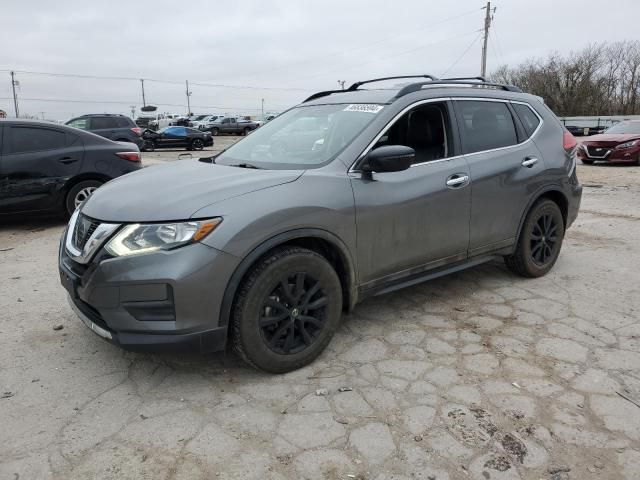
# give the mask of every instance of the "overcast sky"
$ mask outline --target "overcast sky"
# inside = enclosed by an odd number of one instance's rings
[[[13,115],[9,70],[133,78],[120,80],[62,77],[17,73],[20,112],[62,120],[85,113],[130,113],[130,106],[142,106],[139,78],[145,78],[146,101],[165,112],[186,113],[185,78],[190,81],[192,112],[260,114],[262,98],[266,112],[279,112],[318,90],[338,88],[337,80],[346,80],[346,84],[371,77],[420,73],[451,76],[479,74],[484,10],[482,0],[433,1],[429,0],[339,0],[145,1],[2,0],[0,32],[0,108]],[[639,38],[640,0],[499,0],[491,4],[497,7],[489,41],[488,72],[503,64],[517,64],[528,58],[544,56],[553,51],[567,54],[594,42]],[[229,88],[200,85],[196,83],[248,87],[255,88]]]

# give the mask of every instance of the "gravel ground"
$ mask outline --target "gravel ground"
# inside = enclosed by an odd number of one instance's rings
[[[3,430],[0,446],[0,479],[231,479],[425,479],[531,480],[640,479],[640,167],[579,166],[579,174],[585,187],[582,213],[568,234],[557,266],[543,279],[525,280],[509,274],[501,263],[490,264],[366,301],[346,318],[327,351],[308,368],[280,376],[262,374],[242,365],[233,355],[158,355],[127,353],[101,340],[82,325],[69,308],[57,276],[56,251],[63,224],[56,220],[30,220],[0,225],[0,424]],[[145,163],[161,162],[179,152],[145,154]],[[220,137],[216,149],[235,138]]]

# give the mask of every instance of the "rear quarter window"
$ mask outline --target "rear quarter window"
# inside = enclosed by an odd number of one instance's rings
[[[531,137],[540,124],[540,120],[529,105],[522,104],[516,103],[512,103],[512,105],[525,130],[527,137]]]

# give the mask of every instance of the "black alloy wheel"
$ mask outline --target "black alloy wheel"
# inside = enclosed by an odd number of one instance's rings
[[[505,256],[505,263],[510,270],[518,275],[531,278],[543,276],[553,267],[560,253],[565,229],[563,215],[557,203],[550,199],[544,197],[534,204],[526,216],[513,254]]]
[[[204,142],[201,139],[197,138],[193,140],[191,144],[192,149],[197,150],[203,150],[204,146]]]
[[[557,231],[558,226],[555,223],[553,216],[545,213],[539,217],[537,221],[534,225],[530,235],[530,249],[533,260],[537,265],[544,266],[553,255],[558,240]]]
[[[263,338],[268,348],[277,353],[287,355],[300,352],[315,342],[326,323],[328,298],[319,280],[303,272],[297,273],[283,277],[264,300],[259,322]]]
[[[288,372],[309,364],[325,349],[339,325],[342,308],[342,285],[334,267],[325,257],[314,251],[295,246],[282,246],[269,252],[256,262],[241,284],[235,298],[230,322],[232,346],[242,359],[251,365],[262,370],[275,373]]]

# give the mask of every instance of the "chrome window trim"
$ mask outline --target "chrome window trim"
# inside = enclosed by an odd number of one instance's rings
[[[527,106],[536,116],[539,120],[539,123],[537,127],[534,131],[528,138],[527,140],[532,139],[538,132],[542,126],[544,121],[543,119],[533,107],[528,102],[520,101],[510,101],[510,103],[514,104],[518,104]]]
[[[410,168],[416,167],[469,156],[495,152],[520,146],[526,144],[532,140],[542,127],[544,120],[532,106],[528,102],[506,99],[475,97],[437,97],[439,98],[426,99],[418,101],[406,107],[393,117],[381,131],[355,160],[351,165],[347,173],[358,173],[362,171],[353,168],[371,149],[396,121],[403,115],[415,107],[429,103],[448,101],[480,101],[504,103],[515,103],[525,105],[536,115],[539,120],[539,124],[532,134],[525,141],[515,144],[497,148],[468,153],[431,161],[412,164]]]
[[[451,97],[437,97],[439,98],[423,99],[409,105],[396,114],[374,138],[367,146],[350,166],[347,173],[356,173],[361,171],[356,169],[354,167],[371,149],[379,140],[391,127],[394,123],[406,113],[412,109],[418,106],[430,103],[441,102],[451,100]],[[433,163],[438,161],[450,159],[454,157],[448,157],[450,158],[441,159],[428,162],[424,162],[417,164],[412,164],[410,168],[415,166],[429,163]]]
[[[85,264],[89,262],[91,258],[108,238],[113,234],[116,229],[120,227],[120,224],[104,223],[100,223],[86,242],[81,252],[73,243],[73,236],[77,221],[80,213],[80,209],[76,209],[69,222],[67,229],[65,241],[65,247],[66,251],[71,258],[78,263]]]

